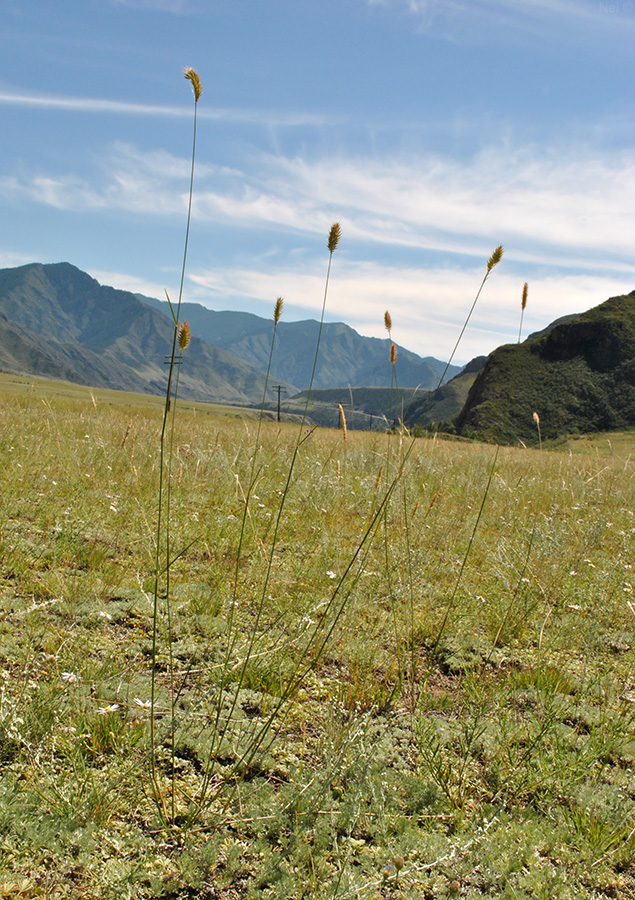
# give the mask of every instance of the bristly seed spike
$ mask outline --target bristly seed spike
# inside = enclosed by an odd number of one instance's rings
[[[488,273],[499,263],[503,255],[504,250],[502,245],[499,245],[492,254],[488,261],[487,268]]]
[[[283,309],[284,302],[282,297],[278,297],[274,309],[274,323],[277,325],[281,317]]]
[[[195,103],[197,103],[202,93],[202,85],[198,73],[191,67],[186,67],[184,70],[184,77],[192,83],[195,99]]]
[[[341,236],[341,228],[339,223],[334,223],[331,227],[330,231],[327,245],[330,253],[333,253],[337,247]]]
[[[338,403],[339,409],[340,424],[342,429],[344,441],[347,439],[347,425],[345,413],[343,407],[341,403]]]
[[[178,340],[179,348],[181,352],[188,346],[190,342],[191,334],[189,323],[184,320],[180,327],[178,334]]]

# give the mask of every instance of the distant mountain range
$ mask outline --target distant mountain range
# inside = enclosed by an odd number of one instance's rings
[[[391,383],[390,340],[362,336],[347,324],[325,322],[322,328],[319,357],[313,387],[317,389],[356,387],[389,387]],[[189,322],[193,332],[204,341],[227,350],[244,361],[264,371],[268,363],[271,341],[272,321],[249,313],[211,310],[195,303],[184,302],[181,307],[181,317]],[[314,320],[285,322],[283,317],[277,328],[276,346],[272,366],[272,378],[304,390],[309,387],[320,323]],[[399,345],[397,349],[399,383],[402,387],[427,389],[435,388],[446,364],[433,357],[423,358]],[[168,302],[137,295],[143,302],[169,315]],[[446,379],[460,372],[460,367],[450,365]]]
[[[390,342],[363,337],[344,323],[324,323],[310,415],[322,424],[336,424],[340,402],[347,412],[350,427],[379,427],[402,417],[409,428],[436,423],[463,436],[512,443],[537,441],[535,413],[539,416],[543,439],[567,433],[635,427],[635,291],[610,299],[587,312],[560,319],[520,344],[501,346],[486,358],[478,358],[463,369],[449,367],[449,381],[433,393],[445,366],[441,361],[397,348],[398,389],[391,390]],[[14,373],[41,375],[95,386],[159,394],[164,393],[174,326],[165,302],[105,286],[67,262],[52,265],[34,264],[0,271],[0,369]],[[180,371],[180,394],[191,399],[247,405],[261,405],[274,322],[243,312],[216,312],[192,303],[183,303],[180,317],[189,321],[193,335]],[[308,320],[278,325],[270,388],[280,383],[287,412],[297,412],[306,402],[298,393],[308,387],[320,323]]]
[[[42,375],[102,387],[162,394],[166,386],[166,355],[170,352],[173,329],[167,303],[98,284],[95,279],[68,263],[36,264],[0,270],[0,368],[12,372]],[[183,303],[180,317],[189,321],[193,336],[183,361],[180,377],[180,394],[193,399],[249,405],[261,403],[272,334],[272,321],[248,313],[212,311],[193,303]],[[326,323],[323,327],[315,386],[390,385],[389,341],[363,337],[346,325]],[[271,382],[281,383],[288,397],[309,384],[319,323],[312,321],[279,324]],[[398,350],[402,383],[428,387],[437,381],[445,364],[432,358],[424,359],[402,348]]]
[[[167,381],[165,359],[171,348],[173,327],[165,316],[142,303],[134,294],[100,285],[97,281],[69,263],[47,265],[35,264],[0,271],[0,367],[7,371],[42,375],[95,386],[152,393],[163,393]],[[183,395],[195,399],[234,403],[257,402],[262,398],[264,374],[233,355],[193,337],[180,376],[180,389]]]

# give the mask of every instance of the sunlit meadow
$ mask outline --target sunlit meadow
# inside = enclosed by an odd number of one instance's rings
[[[628,442],[602,440],[585,452],[500,448],[490,446],[383,434],[304,429],[298,446],[298,425],[250,421],[202,407],[177,409],[171,477],[171,642],[161,640],[155,664],[155,751],[158,791],[174,801],[174,816],[166,823],[152,785],[150,740],[153,588],[161,404],[81,389],[66,397],[43,385],[16,382],[2,394],[1,489],[0,897],[262,897],[501,897],[590,898],[635,896],[635,732],[635,677],[633,673],[635,472]],[[281,496],[286,500],[264,596],[261,591]],[[237,565],[247,488],[251,496]],[[395,477],[395,487],[378,517],[378,507]],[[285,485],[294,453],[293,480]]]

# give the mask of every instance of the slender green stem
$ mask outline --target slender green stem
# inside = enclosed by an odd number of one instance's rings
[[[196,148],[197,118],[197,106],[200,93],[200,83],[196,74],[191,165],[187,219],[178,300],[175,311],[168,298],[174,326],[160,439],[159,478],[153,604],[151,692],[150,729],[152,790],[164,822],[175,820],[175,738],[174,669],[172,649],[172,616],[170,600],[171,536],[170,510],[171,506],[171,476],[175,426],[176,402],[180,369],[177,360],[177,346],[179,338],[179,322],[183,293],[191,219]],[[167,621],[167,639],[169,660],[171,720],[170,727],[170,744],[172,768],[170,812],[169,815],[157,775],[157,746],[155,702],[156,698],[156,675],[158,651],[159,609],[159,580],[165,574],[166,595],[165,602]],[[168,444],[166,450],[166,433],[170,412],[172,413]],[[161,567],[161,558],[165,552],[165,568]],[[174,395],[171,389],[177,368]],[[194,70],[186,70],[186,77],[191,80],[190,73]],[[165,505],[165,524],[163,513]]]
[[[497,445],[495,454],[491,465],[487,483],[481,501],[478,514],[465,552],[462,561],[458,576],[455,583],[453,591],[446,607],[445,613],[436,637],[431,649],[433,655],[436,654],[441,638],[444,632],[451,612],[454,607],[459,588],[462,580],[484,510],[485,505],[496,469],[497,462],[500,449],[500,445]]]
[[[257,609],[255,619],[251,627],[247,650],[240,669],[229,713],[229,718],[233,713],[237,703],[238,692],[244,681],[247,670],[252,658],[263,613],[277,546],[278,536],[282,521],[282,517],[301,443],[317,366],[321,336],[325,313],[333,254],[339,240],[339,225],[333,225],[329,238],[329,256],[320,321],[311,377],[303,415],[298,431],[292,458],[287,471],[287,475],[276,517]],[[210,753],[199,797],[198,808],[203,808],[205,801],[205,797],[213,771],[213,759]],[[218,730],[221,700],[219,698],[216,717],[216,728]],[[337,228],[337,237],[333,237]]]

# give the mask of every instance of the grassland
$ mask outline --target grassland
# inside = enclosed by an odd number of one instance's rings
[[[149,708],[152,643],[152,592],[161,411],[159,400],[77,389],[70,397],[12,378],[0,397],[0,549],[0,897],[103,898],[478,898],[635,898],[635,636],[635,470],[632,434],[587,453],[514,449],[428,439],[402,443],[398,435],[309,430],[302,436],[292,482],[284,489],[298,426],[264,422],[244,538],[237,556],[256,435],[256,422],[179,407],[171,479],[172,547],[170,644],[163,640],[156,663],[155,746],[160,799],[151,789]],[[285,504],[264,589],[277,513],[286,489]],[[160,798],[173,797],[175,814],[166,821]]]

